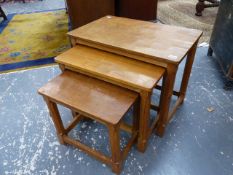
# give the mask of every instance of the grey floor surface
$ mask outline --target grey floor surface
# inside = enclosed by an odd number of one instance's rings
[[[5,3],[2,3],[1,5],[6,14],[24,13],[29,13],[39,11],[45,11],[57,9],[65,8],[65,1],[63,0],[26,0],[28,2],[24,3],[19,1],[15,1],[15,2],[12,0]]]
[[[122,174],[171,175],[233,175],[233,92],[223,89],[225,80],[220,68],[215,59],[206,56],[207,48],[199,48],[194,64],[186,98],[184,103],[175,114],[174,118],[168,126],[165,134],[163,138],[151,135],[147,150],[144,154],[138,152],[134,146],[126,161]],[[33,174],[37,175],[46,174],[74,174],[72,175],[112,174],[110,168],[73,147],[60,145],[57,139],[53,124],[49,116],[48,111],[43,100],[37,93],[37,89],[47,82],[47,81],[60,73],[57,66],[49,67],[7,74],[0,74],[0,174]],[[107,133],[104,127],[94,122],[90,123],[84,122],[72,133],[73,137],[84,140],[90,145],[109,154]],[[21,3],[5,3],[1,4],[7,14],[16,13],[26,13],[64,8],[64,0],[47,0],[39,1],[35,0],[25,4]],[[71,116],[70,111],[64,108],[60,108],[64,121],[70,120]],[[178,82],[181,79],[181,71],[179,71],[177,77]],[[208,108],[214,109],[211,113]],[[183,64],[179,67],[182,71]]]
[[[144,154],[138,152],[134,146],[126,161],[122,174],[170,175],[233,175],[233,95],[232,91],[227,91],[223,89],[224,85],[224,77],[215,59],[206,56],[207,48],[199,48],[193,68],[188,88],[187,96],[184,103],[175,114],[174,118],[168,126],[163,139],[153,135],[150,138],[147,150]],[[49,67],[0,75],[0,174],[78,174],[83,175],[102,174],[112,174],[111,169],[104,164],[92,158],[74,147],[61,145],[58,142],[54,128],[45,104],[41,97],[37,93],[37,89],[47,82],[47,81],[60,73],[60,71],[57,66]],[[108,143],[108,136],[104,127],[94,122],[90,123],[84,122],[72,133],[75,138],[85,140],[88,144],[97,149],[109,152]],[[70,111],[64,108],[60,108],[64,121],[68,121],[71,117]],[[181,72],[178,72],[177,81],[181,79]],[[206,108],[212,107],[215,111],[209,112]],[[180,69],[184,68],[182,63]]]

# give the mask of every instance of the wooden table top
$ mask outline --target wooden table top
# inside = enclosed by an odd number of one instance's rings
[[[151,63],[155,60],[176,64],[180,63],[194,43],[198,41],[202,34],[202,32],[198,30],[155,23],[125,18],[110,16],[106,16],[90,23],[86,25],[74,30],[68,33],[69,36],[77,39],[77,42],[82,44],[87,45],[122,55],[128,56],[133,58],[135,54],[136,55],[142,57],[144,61]]]
[[[164,68],[156,66],[140,61],[128,58],[100,50],[80,45],[78,45],[65,52],[55,58],[56,62],[57,62],[75,71],[80,71],[100,79],[111,82],[113,81],[119,83],[117,84],[122,84],[143,90],[151,91],[156,84],[164,74],[165,70]]]
[[[50,81],[45,85],[38,90],[39,93],[50,98],[59,103],[77,109],[82,112],[87,114],[95,119],[113,124],[118,123],[124,115],[134,103],[138,96],[138,94],[134,92],[96,79],[80,74],[75,73],[71,71],[66,70],[60,75],[56,77]]]

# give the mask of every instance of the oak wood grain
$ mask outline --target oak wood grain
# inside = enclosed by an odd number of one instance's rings
[[[57,102],[66,106],[77,109],[81,112],[95,119],[106,122],[111,124],[115,124],[119,122],[122,117],[127,112],[129,108],[134,102],[137,98],[138,94],[129,90],[121,88],[105,82],[92,78],[79,74],[69,71],[65,71],[62,74],[50,81],[44,86],[37,91],[43,96],[47,96]]]
[[[108,51],[119,54],[124,55],[130,55],[131,58],[140,59],[143,61],[151,63],[158,60],[165,62],[176,64],[179,64],[196,41],[201,37],[202,33],[201,31],[194,29],[190,29],[182,27],[171,26],[167,25],[131,19],[112,16],[106,16],[90,23],[86,25],[74,30],[68,33],[69,36],[76,39],[76,42]]]
[[[56,62],[63,65],[73,68],[73,70],[81,70],[84,72],[91,73],[95,77],[101,77],[106,80],[112,81],[134,87],[142,90],[151,91],[156,84],[160,79],[165,71],[164,68],[156,66],[139,61],[128,58],[118,55],[92,48],[84,46],[78,45],[63,53],[55,58]]]

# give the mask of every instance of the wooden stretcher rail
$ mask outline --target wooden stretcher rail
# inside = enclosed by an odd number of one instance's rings
[[[107,164],[111,165],[111,159],[108,157],[104,155],[98,151],[97,151],[93,149],[92,149],[84,144],[83,144],[78,141],[76,141],[72,139],[66,135],[63,135],[63,140],[64,138],[65,143],[70,144],[86,152],[94,157]]]
[[[173,95],[178,96],[180,95],[180,92],[173,90]],[[158,85],[154,88],[160,90],[163,88],[159,85]]]
[[[79,115],[75,116],[65,130],[65,132],[66,134],[72,130],[83,118],[83,117],[80,113]]]

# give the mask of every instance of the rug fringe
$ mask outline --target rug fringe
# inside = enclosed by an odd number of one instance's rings
[[[26,71],[34,69],[46,68],[49,67],[58,66],[58,64],[56,63],[51,63],[42,65],[34,66],[33,66],[21,68],[4,71],[2,71],[1,70],[0,75],[3,74],[9,74],[17,72]]]

